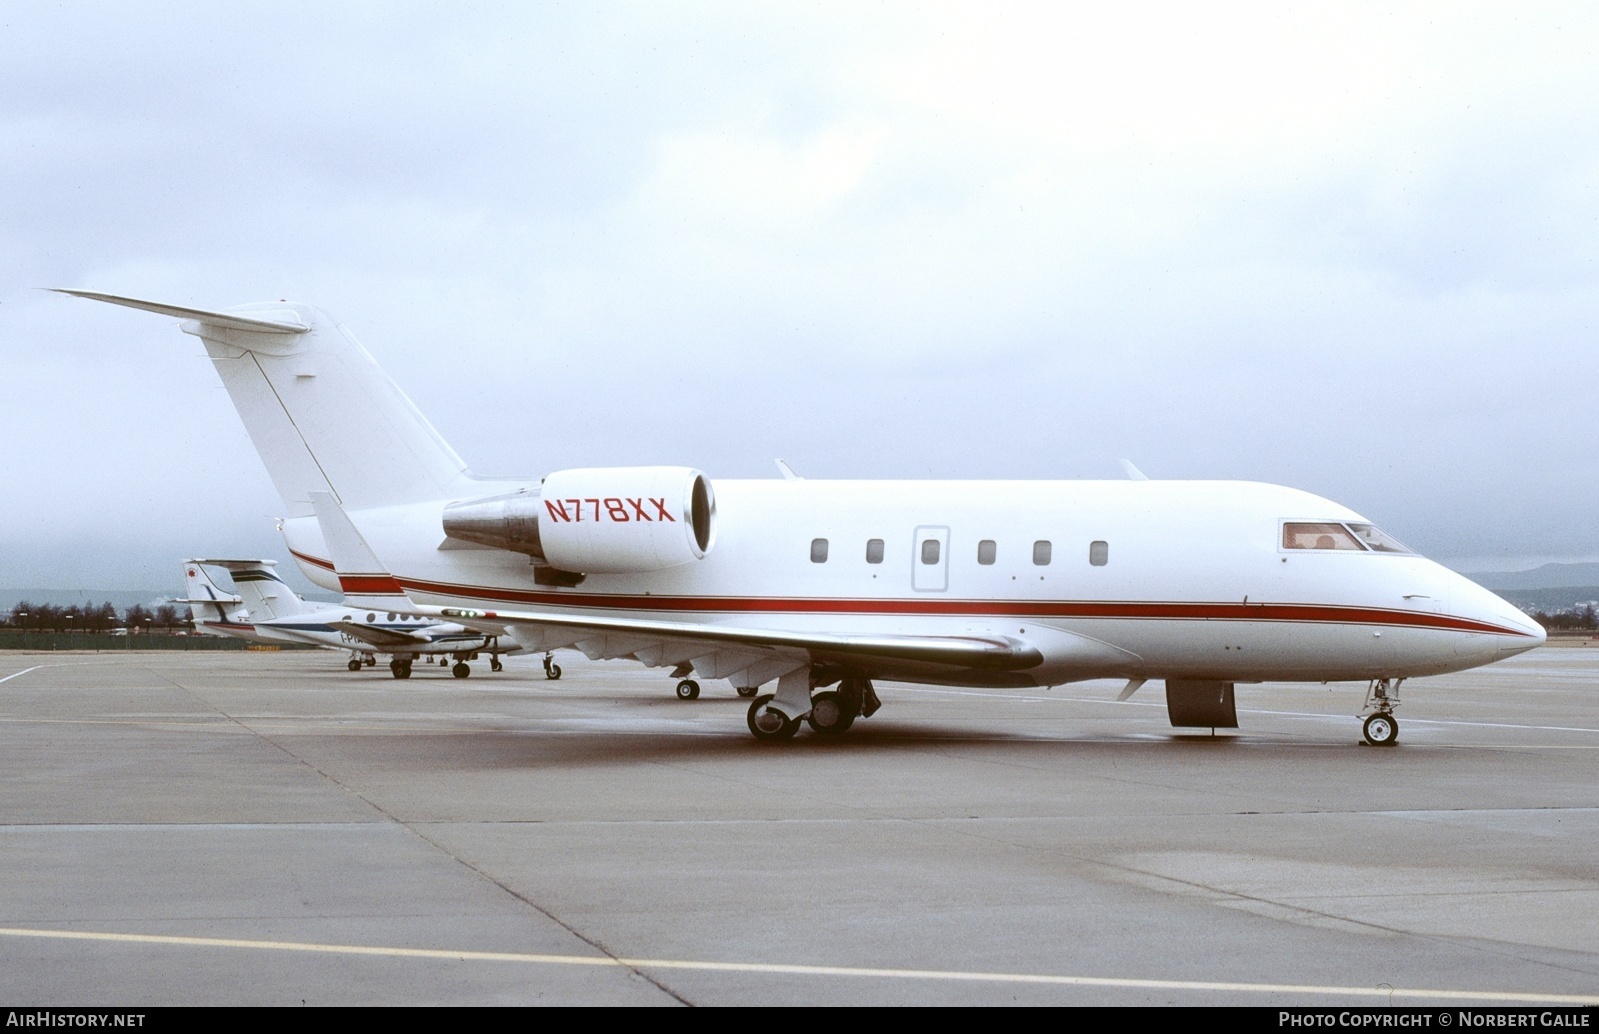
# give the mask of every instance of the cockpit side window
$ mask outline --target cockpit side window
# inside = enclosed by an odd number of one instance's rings
[[[1363,551],[1363,547],[1353,534],[1340,523],[1327,522],[1323,523],[1295,522],[1283,524],[1283,549],[1296,550],[1332,550]]]
[[[1413,554],[1414,551],[1385,532],[1371,524],[1347,523],[1346,527],[1369,549],[1375,552],[1390,553]]]

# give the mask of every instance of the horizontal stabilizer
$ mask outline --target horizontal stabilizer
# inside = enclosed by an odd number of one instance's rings
[[[184,561],[188,563],[217,567],[231,572],[237,570],[246,570],[258,568],[272,568],[276,566],[277,561],[269,559],[217,559],[195,558]]]
[[[215,598],[201,598],[169,599],[165,602],[172,604],[202,604],[206,605],[217,604],[237,604],[242,603],[242,597],[235,595],[229,596],[219,596]]]
[[[302,324],[266,320],[137,299],[100,292],[66,289],[49,289],[57,293],[119,305],[183,319],[195,320],[212,326],[248,332],[282,334],[299,334],[307,332],[310,328]]]

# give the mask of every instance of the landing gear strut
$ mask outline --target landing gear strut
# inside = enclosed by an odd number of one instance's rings
[[[1399,725],[1392,712],[1399,704],[1399,688],[1404,680],[1381,678],[1370,681],[1363,711],[1366,715],[1362,728],[1365,742],[1372,746],[1392,746],[1398,742]]]
[[[553,662],[553,654],[547,652],[543,659],[543,666],[547,680],[560,680],[562,672],[560,666]]]

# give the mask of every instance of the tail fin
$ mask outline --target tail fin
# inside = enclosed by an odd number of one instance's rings
[[[310,498],[348,606],[388,610],[410,610],[413,606],[399,583],[379,560],[357,528],[329,493],[313,492]]]
[[[239,596],[254,621],[267,621],[302,614],[312,609],[275,572],[275,560],[203,560],[191,561],[191,565],[205,564],[228,570]]]
[[[95,292],[64,290],[66,294],[181,318],[181,330],[201,338],[291,516],[310,516],[310,493],[329,492],[345,507],[360,509],[478,494],[463,462],[351,334],[331,316],[311,306],[283,303],[239,306],[226,312],[213,312]]]
[[[208,561],[189,559],[183,563],[185,597],[171,602],[189,604],[191,618],[197,628],[205,630],[207,623],[240,624],[249,622],[251,616],[240,596],[222,590],[212,579],[204,566]]]

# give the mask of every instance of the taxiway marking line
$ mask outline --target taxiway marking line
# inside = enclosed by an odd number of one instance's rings
[[[39,669],[44,665],[39,665],[19,671],[7,676],[0,678],[0,683],[6,682],[12,679]]]
[[[1413,988],[1400,988],[1144,979],[1041,974],[706,961],[409,948],[278,941],[0,927],[0,936],[194,947],[206,947],[386,957],[641,969],[658,969],[937,981],[976,982],[1210,992],[1238,992],[1272,994],[1309,994],[1390,999],[1394,997],[1593,1006],[1599,996]]]

